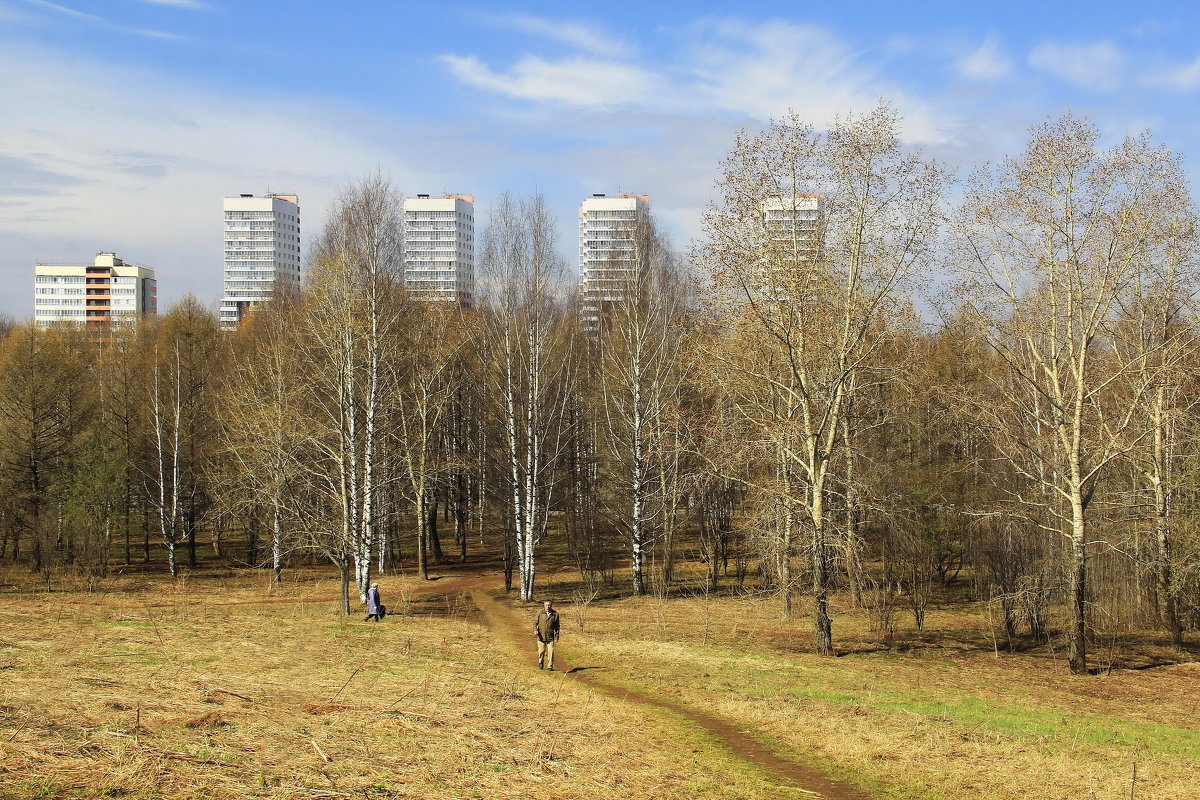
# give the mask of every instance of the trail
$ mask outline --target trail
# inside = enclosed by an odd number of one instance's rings
[[[723,744],[734,756],[756,767],[773,780],[804,795],[825,800],[874,800],[869,794],[858,788],[831,778],[812,767],[784,757],[771,750],[751,734],[709,714],[671,701],[651,696],[637,690],[612,684],[593,672],[584,672],[559,657],[563,675],[620,700],[669,712],[688,720]],[[526,652],[531,670],[534,663],[532,636],[526,624],[515,619],[511,609],[483,587],[498,574],[488,569],[488,565],[476,563],[443,566],[444,576],[413,591],[416,596],[441,596],[446,598],[468,595],[480,613],[484,624],[509,642],[517,652]],[[253,604],[338,602],[339,595],[293,597],[264,597],[252,600],[229,601],[205,604],[212,606],[232,606]],[[170,602],[139,605],[140,608],[165,608],[188,602],[184,597]]]
[[[772,778],[809,796],[831,800],[872,800],[871,796],[858,788],[832,779],[814,768],[783,757],[771,750],[747,731],[743,731],[707,713],[610,683],[593,673],[585,673],[563,661],[561,666],[566,676],[621,700],[667,711],[685,718],[717,739],[737,757],[758,768]],[[470,586],[470,597],[482,614],[485,625],[506,638],[519,650],[527,651],[531,669],[534,662],[532,638],[528,627],[514,619],[510,610],[481,586],[482,580],[465,581],[460,586]]]

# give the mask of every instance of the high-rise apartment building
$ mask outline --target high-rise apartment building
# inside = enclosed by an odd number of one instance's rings
[[[647,195],[625,194],[615,197],[596,194],[581,203],[579,210],[579,264],[581,291],[581,320],[584,328],[593,331],[598,330],[605,307],[624,298],[632,272],[636,249],[635,233],[639,218],[649,212],[649,199]]]
[[[450,194],[435,198],[423,193],[411,198],[406,198],[403,205],[405,221],[404,280],[406,287],[416,299],[455,301],[468,307],[473,303],[475,270],[474,209],[473,195]]]
[[[34,294],[35,321],[40,325],[68,322],[98,327],[110,324],[136,321],[142,314],[157,314],[157,285],[153,269],[124,262],[114,252],[102,252],[97,254],[92,264],[40,264],[35,265]]]
[[[249,193],[224,198],[224,292],[220,310],[221,328],[228,330],[236,328],[248,309],[271,299],[276,291],[300,289],[301,280],[300,211],[297,195],[269,194],[260,198]]]
[[[761,203],[764,226],[773,249],[779,252],[787,252],[799,261],[810,262],[818,257],[821,246],[820,227],[825,214],[825,194],[798,194],[793,196],[768,198]]]
[[[824,220],[826,212],[826,197],[821,194],[798,194],[789,196],[766,198],[760,205],[764,237],[764,292],[778,300],[792,297],[792,291],[805,278],[797,271],[821,258],[824,246]]]

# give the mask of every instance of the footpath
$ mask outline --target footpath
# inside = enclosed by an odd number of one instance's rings
[[[610,683],[592,671],[587,671],[560,659],[560,665],[565,677],[575,680],[619,700],[666,711],[685,718],[718,741],[736,757],[752,765],[780,784],[810,797],[832,800],[872,800],[871,796],[859,788],[833,779],[812,767],[784,757],[769,748],[747,731],[739,730],[726,722],[702,711],[648,695],[636,690]],[[470,598],[481,613],[484,624],[509,642],[514,658],[520,658],[532,668],[534,663],[533,648],[529,620],[517,619],[513,609],[484,588],[482,577],[469,581],[454,581],[456,589],[469,591]]]

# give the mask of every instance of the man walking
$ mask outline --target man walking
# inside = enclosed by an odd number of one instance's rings
[[[559,640],[560,623],[558,611],[554,610],[552,600],[546,600],[534,623],[534,633],[538,642],[538,657],[539,669],[548,669],[553,671],[554,644]]]

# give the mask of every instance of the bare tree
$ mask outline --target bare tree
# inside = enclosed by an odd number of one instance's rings
[[[807,528],[816,651],[833,654],[829,597],[831,582],[828,504],[848,407],[862,387],[886,378],[877,357],[892,337],[889,321],[905,318],[909,305],[904,293],[911,280],[928,268],[940,221],[946,169],[901,146],[897,112],[882,105],[866,115],[839,120],[825,136],[792,115],[756,135],[742,134],[725,162],[719,184],[723,197],[705,213],[705,242],[699,254],[712,273],[722,332],[709,352],[735,411],[744,443],[766,467],[749,481],[774,500],[780,544],[781,585],[785,613],[790,612],[792,530],[801,523]]]
[[[321,365],[314,375],[322,384],[317,393],[323,426],[335,435],[319,439],[339,477],[343,535],[352,545],[356,587],[363,603],[369,586],[378,510],[377,460],[380,439],[379,414],[388,387],[384,386],[384,342],[395,335],[402,306],[400,279],[403,245],[402,198],[387,180],[377,173],[342,191],[313,254],[314,277],[306,316],[314,363]]]
[[[1140,408],[1161,380],[1154,353],[1164,353],[1170,337],[1136,348],[1118,347],[1119,306],[1149,264],[1147,248],[1164,234],[1163,214],[1180,207],[1169,199],[1186,195],[1174,157],[1142,138],[1130,139],[1105,153],[1097,150],[1098,131],[1086,120],[1068,114],[1034,127],[1026,151],[996,168],[979,170],[970,182],[959,218],[961,283],[959,297],[977,321],[980,334],[1008,368],[992,373],[992,391],[976,407],[995,446],[1019,474],[1039,489],[1014,498],[1030,508],[1033,519],[1069,542],[1070,669],[1079,674],[1088,671],[1088,567],[1093,535],[1089,528],[1090,511],[1104,472],[1121,454],[1153,432]]]
[[[631,231],[632,246],[615,299],[605,304],[594,343],[603,405],[603,452],[610,485],[608,511],[629,545],[633,594],[640,595],[645,592],[644,565],[649,547],[675,528],[679,497],[679,425],[673,425],[680,398],[679,356],[682,342],[686,291],[675,255],[647,211],[641,211]]]
[[[391,365],[394,374],[388,382],[395,388],[392,403],[394,446],[400,474],[398,480],[412,506],[417,532],[418,573],[422,579],[428,579],[428,569],[431,517],[436,517],[435,494],[454,471],[453,454],[443,441],[447,415],[450,411],[463,374],[459,369],[459,352],[464,342],[463,319],[458,307],[443,301],[416,301],[406,317],[404,340]]]
[[[271,535],[272,582],[280,583],[285,550],[290,544],[285,528],[290,520],[288,499],[300,472],[308,466],[301,447],[306,435],[300,430],[302,393],[297,365],[298,349],[292,329],[296,314],[291,298],[281,298],[269,306],[255,311],[236,333],[235,355],[221,394],[222,449],[220,471],[228,475],[232,485],[225,502],[240,501],[252,516],[265,510]]]
[[[215,416],[213,412],[213,384],[219,362],[219,332],[215,316],[201,305],[195,297],[187,296],[160,321],[152,345],[149,381],[149,429],[151,458],[149,480],[151,501],[161,537],[167,551],[170,575],[178,576],[177,549],[181,541],[189,543],[189,564],[196,565],[195,538],[200,516],[208,502],[204,479],[206,460],[210,457],[215,433]]]
[[[523,201],[503,194],[492,208],[483,248],[481,263],[485,299],[480,308],[481,342],[480,361],[486,385],[490,413],[501,433],[496,442],[504,468],[500,470],[508,498],[507,523],[514,535],[522,601],[533,599],[536,569],[536,549],[546,530],[557,466],[564,454],[563,419],[568,393],[570,359],[566,358],[566,321],[562,299],[564,264],[556,249],[554,220],[540,195]]]

